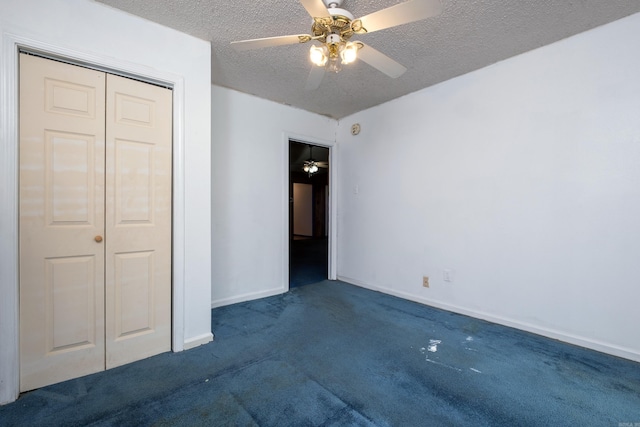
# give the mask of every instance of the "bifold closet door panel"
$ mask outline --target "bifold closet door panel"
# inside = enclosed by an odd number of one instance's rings
[[[103,370],[105,365],[104,306],[104,233],[105,73],[28,55],[20,54],[20,131],[19,151],[20,163],[19,187],[20,301],[20,389],[24,391]]]
[[[106,369],[170,350],[171,346],[171,293],[172,135],[172,90],[113,75],[107,75],[106,146],[106,284]]]
[[[117,366],[171,350],[172,92],[168,89],[52,60],[21,54],[20,71],[20,357],[21,390],[25,391]]]

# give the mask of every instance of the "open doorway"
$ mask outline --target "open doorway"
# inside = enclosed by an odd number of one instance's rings
[[[289,141],[289,288],[293,288],[322,281],[328,279],[329,252],[329,148],[292,140]]]

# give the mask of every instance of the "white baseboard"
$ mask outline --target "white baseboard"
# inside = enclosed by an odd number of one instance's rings
[[[358,280],[343,276],[338,276],[338,280],[368,289],[395,296],[448,311],[484,320],[494,323],[514,328],[579,346],[633,361],[640,362],[640,352],[627,348],[571,334],[565,333],[561,331],[538,326],[524,322],[498,316],[488,313],[470,309],[434,300],[432,300],[404,292],[382,287],[370,285]]]
[[[288,291],[288,289],[283,287],[276,288],[270,289],[269,290],[247,293],[227,298],[225,298],[211,301],[211,309],[215,308],[233,304],[248,301],[272,296],[282,294]]]
[[[213,341],[213,333],[206,333],[201,335],[185,340],[183,348],[184,350],[188,350],[208,343]]]

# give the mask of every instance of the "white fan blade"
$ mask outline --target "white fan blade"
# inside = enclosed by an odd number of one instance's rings
[[[270,47],[302,43],[303,38],[305,42],[311,38],[307,35],[301,34],[303,35],[292,35],[272,37],[239,41],[231,42],[231,46],[238,51],[242,51]]]
[[[329,17],[330,15],[325,5],[322,0],[299,0],[303,6],[307,11],[312,18],[323,17]]]
[[[325,72],[325,67],[317,66],[313,64],[308,77],[305,89],[306,91],[310,91],[314,90],[318,88],[324,76]]]
[[[402,75],[407,70],[405,67],[389,57],[371,47],[360,42],[364,46],[358,50],[357,58],[361,60],[382,72],[392,78],[396,78]]]
[[[368,33],[424,19],[438,15],[442,12],[442,6],[439,0],[410,0],[405,2],[386,8],[365,16],[359,19]]]

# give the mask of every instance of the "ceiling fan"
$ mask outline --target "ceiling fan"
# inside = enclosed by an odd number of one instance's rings
[[[356,19],[349,11],[340,8],[344,0],[299,0],[313,19],[311,34],[288,35],[231,42],[231,45],[238,51],[310,42],[315,41],[320,44],[313,44],[310,49],[310,59],[313,65],[307,81],[306,90],[315,90],[320,84],[326,71],[339,72],[342,66],[359,59],[372,66],[392,78],[397,78],[406,71],[405,67],[384,54],[361,42],[350,40],[355,34],[360,35],[424,19],[438,15],[442,9],[440,0],[409,0]]]
[[[304,162],[303,167],[303,171],[307,173],[309,177],[318,172],[320,168],[329,168],[328,162],[318,161],[314,160],[312,153],[313,146],[309,144],[309,159]]]

